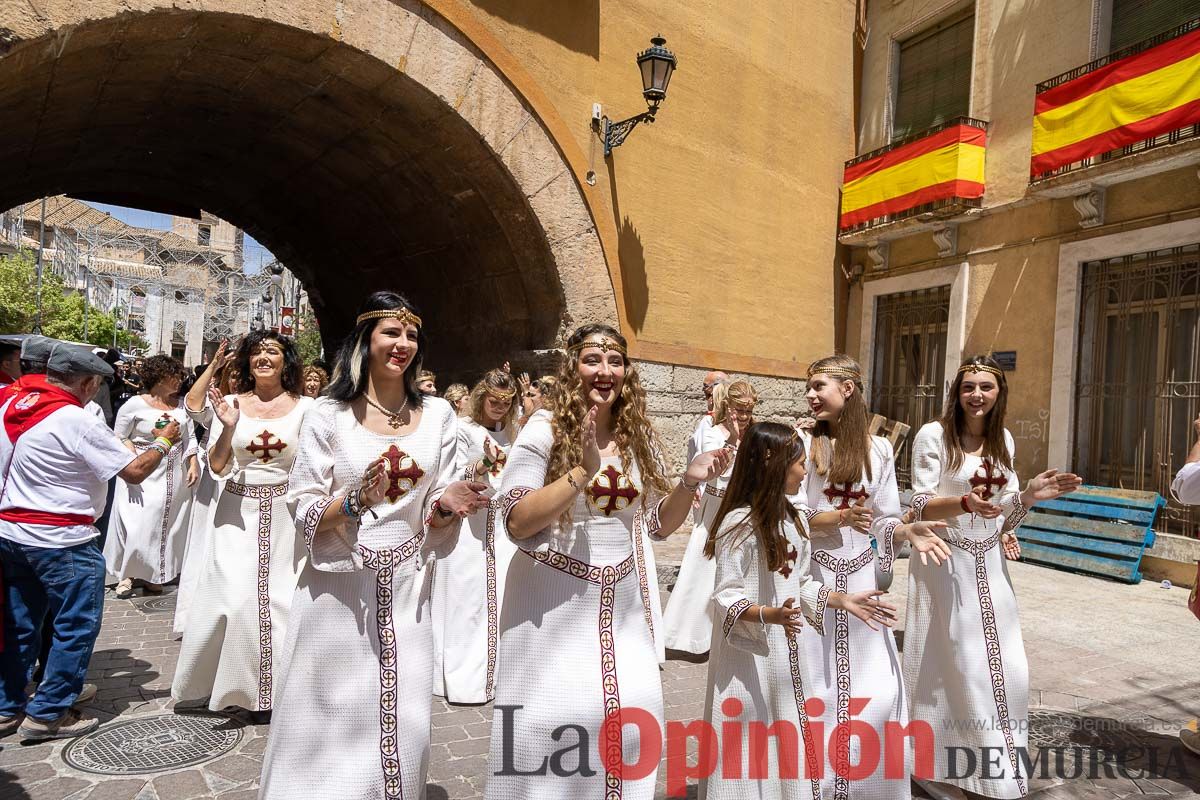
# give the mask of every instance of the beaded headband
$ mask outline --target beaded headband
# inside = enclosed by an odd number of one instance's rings
[[[577,353],[588,347],[596,347],[606,353],[610,350],[616,351],[623,356],[627,355],[626,350],[620,343],[607,337],[601,337],[599,341],[587,340],[568,346],[567,351]]]
[[[398,309],[390,309],[366,312],[357,316],[356,325],[360,324],[366,320],[388,318],[395,318],[403,324],[412,324],[419,328],[422,326],[422,320],[407,308],[400,308]]]
[[[842,367],[816,368],[815,365],[810,365],[807,376],[810,380],[815,374],[824,374],[836,378],[853,380],[857,383],[862,384],[862,378],[858,371]]]
[[[981,364],[965,364],[958,369],[958,374],[962,374],[966,372],[986,372],[994,375],[998,377],[1003,377],[1003,371],[989,365]]]
[[[485,393],[499,400],[510,400],[515,396],[516,392],[515,390],[505,390],[495,389],[488,387],[490,388],[485,389]]]

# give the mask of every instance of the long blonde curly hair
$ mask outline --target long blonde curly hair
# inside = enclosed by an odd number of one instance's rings
[[[546,481],[547,485],[556,480],[582,462],[582,423],[588,412],[588,406],[578,369],[579,354],[569,349],[593,336],[604,336],[617,342],[624,348],[628,347],[625,338],[612,327],[601,323],[594,323],[578,327],[567,341],[568,355],[560,364],[556,378],[556,389],[551,395],[553,440]],[[671,490],[661,458],[662,447],[646,413],[646,395],[635,365],[625,356],[625,374],[620,394],[612,405],[613,435],[621,457],[622,470],[628,472],[631,463],[636,462],[641,477],[643,505],[647,500],[649,489],[662,496]]]

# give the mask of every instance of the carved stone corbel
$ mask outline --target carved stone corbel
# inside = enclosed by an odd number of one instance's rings
[[[867,245],[867,254],[871,264],[871,268],[873,272],[879,272],[888,270],[889,248],[889,242],[873,242]]]
[[[1073,205],[1080,218],[1080,226],[1085,229],[1099,226],[1104,223],[1105,205],[1105,189],[1101,187],[1093,187],[1083,193],[1072,198]]]
[[[938,249],[938,256],[944,258],[954,255],[957,251],[957,232],[958,226],[952,224],[933,230],[932,234],[934,242]]]

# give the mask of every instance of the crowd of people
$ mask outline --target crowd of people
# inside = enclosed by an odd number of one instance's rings
[[[637,711],[664,725],[660,666],[669,650],[709,655],[705,721],[723,732],[721,768],[699,776],[701,798],[908,798],[914,777],[935,797],[1020,798],[1029,792],[1018,754],[1028,735],[1028,668],[1007,561],[1020,556],[1017,528],[1030,507],[1076,490],[1081,477],[1050,469],[1020,484],[1012,439],[1004,424],[1008,387],[1004,371],[986,354],[966,359],[953,379],[943,416],[919,429],[913,441],[913,499],[901,506],[892,444],[870,433],[861,367],[843,354],[821,358],[807,372],[807,412],[792,425],[757,420],[754,382],[711,372],[703,382],[709,410],[697,423],[681,475],[671,478],[638,372],[619,331],[604,324],[583,325],[568,336],[556,374],[533,379],[504,365],[438,396],[420,312],[399,293],[371,294],[331,365],[303,364],[291,338],[263,330],[220,345],[208,363],[192,371],[164,354],[124,367],[81,347],[30,337],[16,360],[0,349],[0,367],[11,384],[1,391],[0,555],[4,581],[4,660],[0,734],[35,740],[81,735],[98,724],[77,708],[93,692],[83,681],[100,626],[105,584],[122,599],[178,581],[174,630],[183,638],[171,693],[178,705],[243,710],[271,729],[261,779],[263,799],[421,797],[430,756],[430,696],[466,704],[495,703],[486,788],[487,798],[653,797],[657,770],[629,770],[653,744],[642,725],[611,723]],[[931,769],[915,771],[912,739],[904,739],[898,776],[879,767],[862,774],[864,725],[878,732],[915,720],[929,722],[938,736]],[[691,514],[693,522],[678,581],[662,608],[652,545],[676,532]],[[725,732],[729,722],[793,725],[799,737],[747,755]],[[899,551],[911,549],[904,653],[891,635],[897,608],[883,598]],[[963,747],[1003,753],[1000,768],[959,777],[945,755]],[[94,400],[104,386],[111,397],[111,418]],[[996,725],[954,724],[984,717]],[[803,775],[780,780],[798,762]]]

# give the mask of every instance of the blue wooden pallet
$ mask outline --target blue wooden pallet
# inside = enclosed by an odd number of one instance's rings
[[[1018,529],[1022,552],[1022,560],[1056,567],[1071,571],[1102,576],[1130,583],[1141,582],[1140,562],[1146,548],[1153,546],[1155,535],[1152,526],[1159,509],[1165,505],[1165,499],[1156,493],[1084,485],[1074,493],[1055,500],[1039,503],[1026,517]]]

